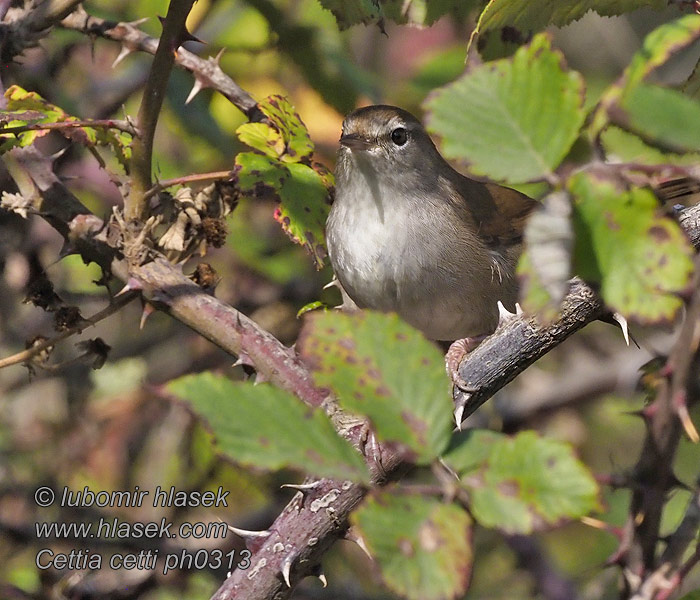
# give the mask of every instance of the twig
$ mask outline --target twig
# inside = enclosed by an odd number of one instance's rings
[[[655,401],[645,408],[644,415],[647,425],[647,434],[640,457],[634,469],[635,479],[641,489],[633,493],[630,517],[636,522],[634,543],[640,544],[641,557],[633,557],[631,566],[634,572],[647,572],[654,567],[656,550],[662,513],[668,491],[675,485],[676,479],[672,469],[672,460],[682,432],[678,409],[681,404],[685,407],[688,378],[691,365],[697,351],[697,329],[700,323],[700,261],[696,259],[696,272],[694,280],[694,292],[678,337],[665,368],[671,373],[670,379],[662,378]]]
[[[133,292],[129,292],[115,298],[109,305],[85,321],[82,321],[80,325],[72,327],[49,339],[47,339],[25,350],[0,360],[0,369],[13,365],[25,363],[29,361],[44,350],[55,345],[73,335],[78,334],[88,327],[94,326],[100,321],[110,316],[137,297],[139,293]]]
[[[156,184],[144,194],[144,201],[149,199],[161,191],[172,186],[201,181],[228,179],[233,175],[232,171],[219,171],[213,172],[196,174],[174,178],[167,180],[160,181]]]
[[[40,3],[27,3],[25,9],[17,12],[9,22],[5,21],[9,7],[4,3],[0,8],[3,22],[0,22],[0,49],[3,59],[8,62],[28,48],[37,44],[40,37],[43,37],[43,31],[70,14],[82,0],[46,0]]]
[[[37,123],[18,126],[6,127],[0,127],[0,134],[13,134],[36,130],[56,130],[86,127],[116,129],[134,136],[136,135],[136,131],[133,125],[127,120],[116,120],[107,119],[103,120],[83,120],[67,121],[48,123]]]
[[[139,109],[137,119],[139,134],[132,142],[131,177],[129,195],[125,202],[125,216],[128,221],[141,221],[145,216],[146,203],[144,195],[151,187],[152,150],[155,131],[171,70],[174,63],[174,56],[182,41],[185,28],[185,21],[195,0],[171,0],[167,15],[163,23],[163,31],[152,64]]]

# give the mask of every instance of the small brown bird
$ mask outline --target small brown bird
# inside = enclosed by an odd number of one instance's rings
[[[327,223],[327,241],[331,262],[337,278],[347,294],[359,307],[396,312],[407,322],[422,331],[429,339],[450,341],[462,338],[478,339],[493,332],[499,321],[498,301],[514,312],[517,295],[515,267],[520,253],[524,223],[536,202],[517,191],[497,185],[478,182],[455,171],[441,156],[420,122],[407,111],[391,106],[377,105],[359,109],[349,114],[344,121],[336,170],[336,194]]]

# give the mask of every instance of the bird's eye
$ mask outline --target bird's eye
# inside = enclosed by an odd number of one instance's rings
[[[391,132],[391,138],[394,144],[398,146],[402,146],[406,143],[408,138],[406,128],[398,127]]]

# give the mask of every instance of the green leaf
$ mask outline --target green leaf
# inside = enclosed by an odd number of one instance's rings
[[[685,595],[681,598],[678,600],[700,600],[700,590],[695,590]]]
[[[626,95],[640,84],[656,69],[667,62],[673,55],[688,47],[700,38],[700,15],[689,14],[659,27],[646,36],[641,49],[634,56],[620,78],[603,93],[599,101],[598,108],[593,117],[590,129],[593,136],[598,137],[608,124],[610,118],[620,111]]]
[[[0,120],[2,127],[15,127],[33,124],[41,124],[58,122],[68,120],[76,120],[61,109],[51,104],[35,92],[28,92],[19,86],[13,84],[4,94],[7,103]],[[37,138],[48,134],[49,130],[32,130],[15,134],[0,134],[0,139],[5,138],[11,141],[8,147],[16,145],[23,147],[31,145]],[[17,141],[13,145],[12,141]],[[3,143],[3,148],[7,147]]]
[[[342,407],[354,413],[368,416],[380,441],[397,442],[410,449],[411,458],[420,464],[427,464],[440,454],[448,442],[452,427],[449,388],[441,353],[416,330],[401,321],[398,316],[363,311],[362,313],[346,314],[334,312],[309,314],[297,344],[301,354],[314,370],[314,378],[319,385],[329,387],[335,392]]]
[[[280,191],[280,206],[275,212],[275,219],[281,223],[283,229],[295,242],[304,246],[311,254],[318,269],[323,265],[323,259],[328,255],[324,246],[325,236],[325,225],[329,211],[329,202],[328,191],[323,182],[322,176],[309,166],[299,163],[289,163],[287,167],[290,177],[284,182]]]
[[[48,102],[35,92],[29,92],[14,84],[5,93],[7,106],[0,116],[0,128],[11,127],[20,127],[29,125],[77,121],[77,118],[68,114],[60,108]],[[64,137],[90,147],[101,145],[109,145],[122,166],[126,169],[130,155],[131,136],[124,132],[109,128],[84,126],[80,127],[64,128],[58,130]],[[29,130],[13,134],[0,134],[0,140],[4,140],[0,145],[0,153],[16,146],[29,146],[38,138],[50,133],[48,129],[41,130]]]
[[[524,182],[548,177],[565,156],[576,139],[584,119],[583,102],[583,81],[579,74],[564,70],[562,55],[551,49],[548,36],[538,35],[529,46],[519,49],[512,59],[505,59],[481,65],[432,95],[426,102],[428,129],[442,137],[442,147],[446,157],[468,162],[473,173],[512,183]]]
[[[641,136],[645,141],[664,150],[679,152],[690,151],[700,151],[700,102],[672,89],[646,84],[640,84],[626,91],[621,101],[621,110],[614,110],[611,116],[613,122]]]
[[[457,12],[464,17],[479,4],[478,0],[385,0],[382,4],[382,8],[386,17],[399,24],[409,24],[423,26],[429,26],[433,24],[444,15]]]
[[[476,521],[485,526],[498,528],[508,533],[530,533],[567,519],[576,519],[599,507],[597,484],[585,466],[575,457],[571,448],[563,443],[538,437],[534,432],[526,431],[512,437],[494,433],[472,430],[457,438],[444,457],[445,462],[459,474],[461,486],[468,490],[471,501],[470,509]]]
[[[305,247],[311,254],[317,267],[321,267],[326,254],[325,245],[325,224],[329,209],[329,193],[326,182],[330,180],[325,173],[319,173],[312,168],[302,163],[284,163],[271,157],[253,153],[239,153],[235,160],[239,191],[244,195],[255,197],[273,197],[281,203],[275,211],[275,219],[280,222],[284,231],[297,243]]]
[[[588,173],[579,173],[570,180],[569,189],[574,198],[574,225],[575,237],[574,264],[576,273],[588,281],[599,284],[602,298],[610,308],[643,323],[668,322],[682,305],[682,301],[676,294],[687,286],[693,269],[692,258],[693,250],[676,222],[660,213],[658,201],[650,190],[637,188],[622,190],[600,176]]]
[[[261,198],[270,196],[274,197],[278,196],[279,191],[289,175],[285,165],[271,157],[249,152],[241,152],[236,157],[234,170],[237,176],[237,184],[240,192],[245,195]]]
[[[338,27],[342,30],[346,29],[354,25],[362,23],[366,25],[370,23],[379,22],[383,16],[382,8],[380,4],[379,0],[320,0],[320,4],[334,15],[338,23]]]
[[[275,158],[279,158],[285,150],[285,143],[280,133],[265,123],[245,123],[236,129],[236,134],[240,141],[270,157]]]
[[[391,590],[410,600],[443,600],[462,597],[466,590],[470,576],[473,558],[471,520],[464,510],[453,504],[445,504],[416,495],[399,495],[383,492],[367,498],[360,508],[351,515],[351,521],[380,567],[383,580]]]
[[[647,35],[640,50],[636,53],[623,73],[622,80],[628,89],[639,84],[654,70],[668,61],[672,56],[700,39],[700,15],[694,14],[687,14],[676,20],[662,25]]]
[[[255,386],[251,383],[236,383],[224,377],[208,373],[182,377],[169,383],[166,390],[190,403],[195,412],[207,421],[222,453],[241,465],[270,469],[293,468],[318,476],[352,480],[365,483],[369,483],[369,475],[363,459],[353,447],[336,433],[328,417],[321,410],[308,408],[297,398],[285,391],[266,384]]]
[[[601,141],[607,157],[613,156],[613,162],[617,161],[655,165],[665,164],[684,165],[692,165],[700,163],[700,153],[684,154],[675,154],[667,153],[648,145],[639,137],[616,126],[609,126],[602,132]]]
[[[474,34],[481,34],[488,30],[508,26],[524,31],[538,31],[550,25],[562,26],[579,19],[592,10],[603,16],[611,16],[620,14],[645,7],[650,7],[659,10],[666,6],[665,0],[572,0],[564,2],[554,2],[550,0],[491,0],[481,13]]]

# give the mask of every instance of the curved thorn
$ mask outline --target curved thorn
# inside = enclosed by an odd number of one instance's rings
[[[318,577],[322,584],[323,588],[326,588],[328,584],[327,579],[324,573],[321,572],[318,576]]]
[[[146,321],[151,314],[156,311],[153,305],[149,303],[145,303],[144,306],[139,325],[139,329],[141,330],[145,327]]]
[[[331,281],[324,285],[322,289],[329,289],[332,287],[336,287],[338,286],[338,282],[337,278],[334,277]]]
[[[627,346],[631,345],[630,344],[629,339],[628,324],[626,318],[618,312],[614,312],[612,316],[613,319],[618,322],[622,330],[623,335]]]
[[[345,538],[348,540],[353,542],[357,544],[364,553],[371,559],[373,559],[366,545],[364,540],[357,532],[352,526],[346,531]]]
[[[187,106],[195,96],[203,89],[204,85],[199,79],[195,79],[195,82],[186,100],[184,101]]]
[[[292,588],[290,578],[291,568],[293,560],[293,557],[290,555],[285,558],[282,567],[282,573],[284,580],[286,584],[290,589]]]
[[[127,23],[127,24],[133,27],[137,27],[142,24],[148,21],[152,17],[146,17],[131,21]]]
[[[120,51],[118,55],[115,59],[111,66],[114,68],[127,56],[134,51],[132,50],[126,46],[122,46]]]
[[[519,303],[516,303],[515,306],[515,314],[518,316],[522,315],[524,311]]]

